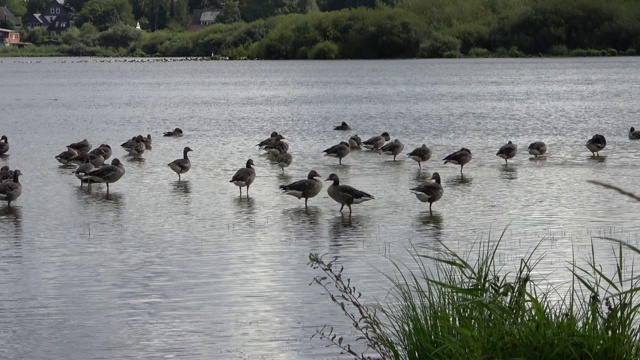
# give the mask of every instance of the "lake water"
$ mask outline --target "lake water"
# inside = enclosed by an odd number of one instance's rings
[[[0,359],[120,359],[124,358],[239,359],[336,359],[339,351],[310,336],[322,325],[332,325],[353,339],[346,320],[318,286],[308,286],[316,273],[306,266],[311,251],[339,257],[347,273],[368,299],[383,298],[388,287],[381,272],[391,273],[390,258],[412,265],[408,247],[423,251],[442,243],[464,253],[480,238],[496,237],[509,224],[499,258],[508,268],[542,239],[541,251],[547,253],[538,270],[560,285],[570,280],[566,260],[587,258],[592,236],[609,235],[637,244],[640,231],[640,205],[611,191],[586,183],[590,179],[605,181],[638,192],[640,143],[627,140],[630,126],[640,127],[640,58],[288,62],[168,62],[136,63],[97,59],[4,59],[0,59],[0,133],[8,136],[12,149],[0,163],[22,170],[24,191],[11,210],[0,204]],[[68,144],[86,138],[94,144],[109,143],[127,168],[124,178],[112,185],[109,199],[104,184],[81,189],[72,169],[60,167],[54,158]],[[279,193],[278,186],[306,177],[313,168],[325,178],[334,171],[344,183],[373,194],[377,199],[354,207],[353,217],[342,216],[324,189],[305,212],[303,201]],[[405,144],[405,153],[426,142],[435,154],[422,170],[403,154],[397,160],[365,151],[352,152],[339,167],[336,159],[321,156],[323,150],[357,133],[364,139],[387,131]],[[284,174],[254,145],[275,130],[285,134],[295,161]],[[433,205],[434,215],[408,191],[436,171],[441,173],[445,196]],[[229,179],[251,157],[256,164],[257,178],[246,200]],[[137,160],[127,156],[118,145],[136,134],[153,136],[153,149]],[[438,161],[464,145],[474,154],[462,180],[458,167]],[[192,169],[180,182],[166,164],[182,155],[183,146],[191,146]],[[605,134],[608,144],[598,160],[583,145],[595,133]],[[509,140],[519,145],[519,154],[506,166],[494,153]],[[548,157],[534,162],[525,150],[532,141],[546,141]],[[595,249],[606,269],[610,269],[612,244],[595,239]],[[179,126],[185,131],[183,138],[163,138],[161,133]],[[349,133],[331,130],[343,120],[355,129]]]

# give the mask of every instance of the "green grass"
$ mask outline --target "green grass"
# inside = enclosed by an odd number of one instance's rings
[[[57,46],[27,46],[23,48],[19,48],[15,46],[0,46],[0,57],[42,57],[61,56],[65,56],[65,53]]]
[[[317,254],[310,254],[310,266],[323,272],[313,280],[328,291],[331,300],[339,306],[361,336],[355,344],[347,344],[330,328],[319,329],[316,335],[358,359],[370,358],[355,348],[369,349],[383,359],[632,359],[640,358],[640,344],[637,326],[638,316],[637,292],[640,288],[632,266],[627,266],[623,252],[640,253],[639,249],[617,242],[613,249],[616,261],[614,274],[605,274],[597,263],[592,241],[591,257],[584,266],[579,266],[575,260],[567,265],[568,282],[562,290],[550,284],[535,269],[544,256],[537,256],[537,247],[521,260],[514,272],[508,272],[495,262],[501,239],[493,242],[489,240],[479,243],[473,257],[463,257],[443,244],[426,255],[414,253],[414,259],[419,268],[417,273],[396,265],[395,276],[389,278],[389,302],[366,305],[350,280],[343,277],[343,268],[338,266],[335,259],[327,261]],[[426,262],[436,265],[428,268]]]

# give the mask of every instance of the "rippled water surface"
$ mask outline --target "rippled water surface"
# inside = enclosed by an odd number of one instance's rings
[[[466,252],[477,239],[498,235],[509,224],[500,257],[507,266],[545,237],[540,248],[547,253],[538,270],[559,283],[567,281],[566,262],[575,250],[578,258],[586,258],[591,236],[605,234],[636,243],[640,232],[639,204],[585,181],[592,178],[638,191],[640,143],[627,140],[629,126],[640,127],[640,58],[613,58],[609,59],[537,59],[515,60],[275,62],[165,62],[143,63],[66,59],[1,59],[0,133],[7,135],[12,148],[0,164],[22,169],[24,193],[11,209],[0,207],[0,358],[51,359],[181,358],[186,359],[336,359],[338,352],[316,339],[308,340],[318,327],[328,324],[348,332],[348,324],[318,286],[308,286],[316,273],[306,266],[309,252],[340,256],[348,274],[369,299],[383,299],[387,285],[381,272],[391,271],[390,258],[412,264],[407,248],[425,249],[443,244]],[[67,144],[84,139],[110,144],[127,169],[124,177],[112,187],[109,199],[104,185],[81,189],[72,169],[60,167],[54,158]],[[277,186],[304,178],[311,168],[325,177],[335,171],[344,182],[374,195],[377,199],[354,207],[353,217],[342,216],[324,189],[305,212],[303,202],[279,193]],[[334,158],[323,157],[322,150],[356,133],[365,139],[386,131],[406,144],[405,153],[426,142],[435,154],[422,170],[403,154],[396,163],[391,158],[363,151],[351,153],[340,167]],[[295,162],[282,174],[255,145],[275,129],[287,137]],[[441,175],[445,194],[432,213],[408,191],[437,170]],[[257,178],[248,198],[238,199],[238,189],[228,180],[251,157],[256,163]],[[139,133],[154,137],[153,149],[137,159],[126,156],[119,144]],[[191,146],[192,169],[181,181],[165,164],[181,156],[183,146]],[[475,156],[461,177],[458,167],[438,160],[464,146]],[[595,132],[605,135],[609,143],[599,159],[593,159],[584,144]],[[509,139],[520,146],[520,152],[508,166],[494,154]],[[524,151],[532,141],[546,141],[549,156],[535,161]],[[596,240],[596,250],[607,266],[611,244]],[[162,132],[180,126],[185,132],[184,138],[162,138]],[[344,120],[355,129],[348,133],[330,130]]]

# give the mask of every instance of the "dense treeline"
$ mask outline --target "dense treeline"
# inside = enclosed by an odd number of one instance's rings
[[[82,11],[87,17],[82,19],[80,29],[72,29],[63,36],[60,51],[72,55],[163,56],[215,56],[235,58],[286,59],[385,58],[436,57],[536,56],[543,55],[566,56],[636,54],[640,49],[640,1],[610,0],[368,0],[245,0],[238,3],[230,1],[220,3],[231,24],[217,23],[199,32],[187,32],[179,23],[157,31],[140,31],[132,27],[133,18],[105,23],[88,17],[100,15],[100,11],[85,11],[89,7],[107,2],[118,6],[120,16],[128,11],[127,0],[88,0]],[[24,34],[24,39],[36,43],[44,41],[45,35],[36,31]],[[147,4],[165,0],[145,0]],[[340,4],[349,8],[335,10]],[[252,18],[250,23],[240,18]],[[184,0],[193,4],[197,0]]]

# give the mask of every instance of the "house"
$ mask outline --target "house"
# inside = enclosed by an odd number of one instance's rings
[[[215,23],[216,19],[222,11],[219,9],[194,9],[192,15],[192,20],[188,31],[197,31],[201,30],[210,25]]]
[[[21,23],[19,19],[16,18],[8,8],[4,7],[0,7],[0,22],[4,23],[13,24],[16,28],[20,27]]]
[[[30,29],[40,28],[44,28],[50,36],[54,36],[63,34],[67,30],[74,25],[74,21],[75,17],[72,9],[64,4],[64,0],[52,0],[45,9],[42,14],[32,14],[25,24],[26,27]]]
[[[8,46],[12,44],[16,44],[20,43],[20,35],[19,31],[12,30],[0,28],[0,40],[1,38],[3,46]]]

